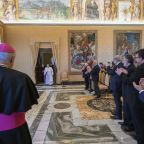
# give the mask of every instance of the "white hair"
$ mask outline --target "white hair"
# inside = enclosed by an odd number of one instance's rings
[[[12,58],[16,57],[15,56],[15,53],[10,53],[0,52],[0,62],[11,62]]]

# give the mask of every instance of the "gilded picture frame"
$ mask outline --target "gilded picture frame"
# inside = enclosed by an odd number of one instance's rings
[[[4,42],[4,27],[2,23],[0,21],[0,43]]]

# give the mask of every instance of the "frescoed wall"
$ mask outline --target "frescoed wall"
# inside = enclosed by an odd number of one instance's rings
[[[17,4],[16,0],[0,0],[0,20],[8,20],[6,21],[12,20],[16,20],[16,2]]]
[[[97,21],[114,21],[119,22],[123,21],[127,22],[132,21],[140,21],[140,22],[144,20],[144,1],[142,0],[40,0],[42,1],[36,0],[0,0],[0,19],[2,20],[9,21],[16,20],[14,21],[27,20],[31,21],[34,20],[44,20],[48,22],[51,21],[57,22],[58,20],[61,21],[77,21],[81,20],[86,22],[90,20]]]
[[[66,0],[45,0],[41,1],[37,0],[19,0],[19,19],[39,19],[48,20],[54,19],[52,20],[63,19],[68,19],[70,14],[70,6],[68,1]]]

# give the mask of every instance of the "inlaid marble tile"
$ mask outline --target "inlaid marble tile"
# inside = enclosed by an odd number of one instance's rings
[[[85,95],[85,92],[59,92],[58,94],[57,92],[56,101],[66,101],[70,100],[70,97],[77,95]]]
[[[98,125],[88,126],[77,126],[73,125],[73,123],[71,113],[67,112],[63,113],[53,113],[51,118],[47,133],[47,135],[45,139],[46,142],[48,138],[49,139],[52,141],[69,140],[71,140],[73,144],[88,143],[86,144],[91,143],[104,142],[108,142],[117,141],[116,137],[114,136],[108,126],[106,125],[96,126]]]
[[[38,100],[38,105],[34,105],[31,110],[29,110],[26,114],[26,119],[28,123],[28,124],[30,128],[32,124],[40,110],[44,103],[46,99],[47,99],[46,94],[45,92],[42,92],[39,99]]]
[[[93,100],[93,96],[89,96],[83,97],[84,96],[81,96],[77,97],[76,101],[78,109],[79,109],[81,117],[81,119],[85,119],[89,120],[96,119],[96,120],[103,119],[109,119],[111,115],[111,112],[109,112],[102,110],[104,111],[99,110],[95,110],[89,107],[87,103],[89,100]],[[98,106],[101,107],[101,105]]]
[[[91,108],[87,105],[87,101],[94,98],[88,92],[84,90],[84,86],[71,86],[71,85],[63,87],[59,85],[60,86],[51,86],[53,87],[45,86],[38,86],[38,91],[43,91],[45,88],[44,92],[40,98],[39,103],[36,107],[34,106],[32,110],[27,114],[28,120],[29,125],[30,123],[30,131],[33,138],[33,144],[136,144],[136,142],[130,134],[126,134],[123,132],[118,124],[118,121],[110,119],[110,115],[109,111],[105,111],[100,109],[95,110]],[[69,103],[70,107],[64,107]],[[58,104],[58,108],[54,106]],[[110,97],[106,100],[111,99]]]
[[[133,144],[137,144],[136,140],[131,137],[131,136],[127,134],[122,131],[120,132],[115,131],[113,132],[114,134],[117,138],[119,142],[125,144],[129,143]]]

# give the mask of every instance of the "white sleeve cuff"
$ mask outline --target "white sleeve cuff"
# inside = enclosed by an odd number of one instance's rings
[[[139,94],[143,92],[144,92],[144,90],[140,90],[139,93]]]

